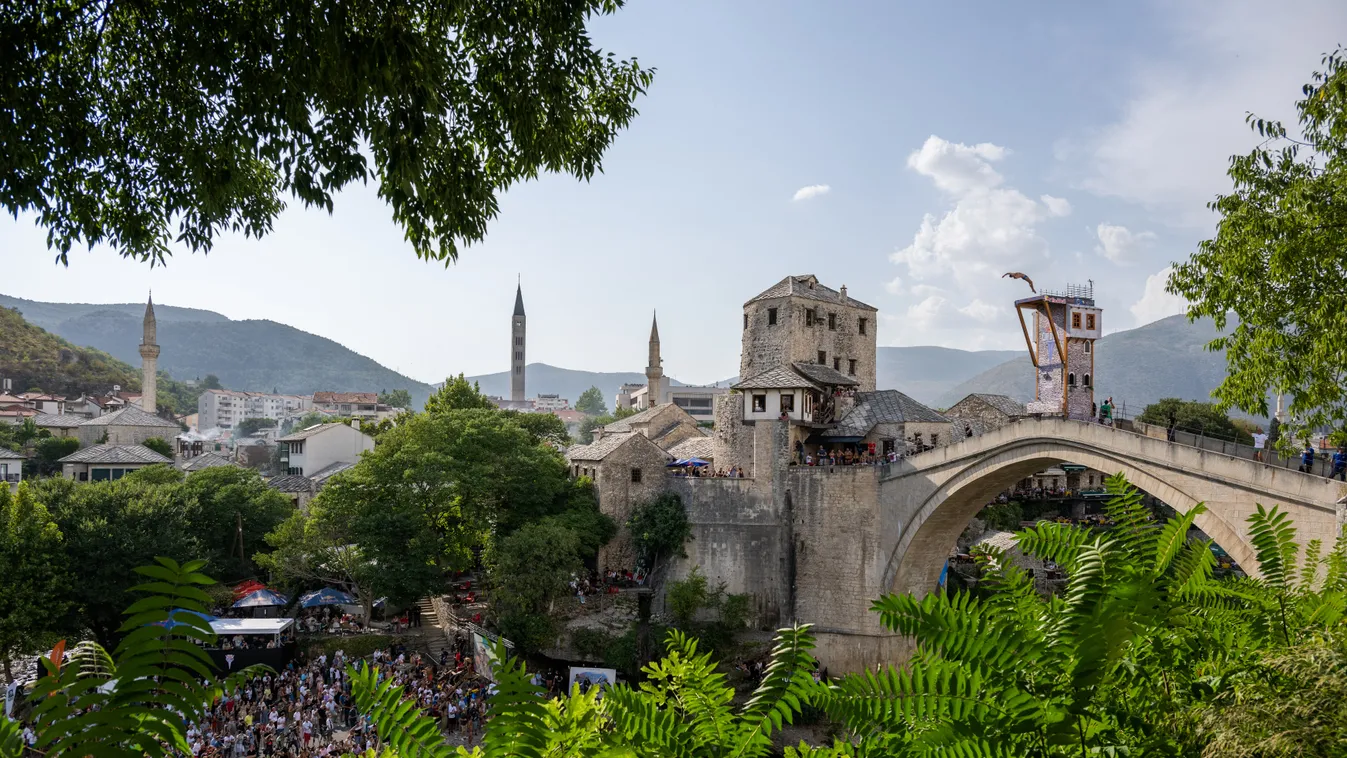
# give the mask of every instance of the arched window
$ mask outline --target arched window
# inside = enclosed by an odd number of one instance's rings
[[[1068,373],[1068,381],[1067,379],[1068,386],[1072,387],[1076,386],[1076,377],[1073,371],[1072,373]]]
[[[1091,374],[1084,374],[1082,377],[1082,383],[1083,387],[1087,388],[1091,387]]]

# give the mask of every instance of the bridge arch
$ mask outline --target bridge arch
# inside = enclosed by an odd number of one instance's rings
[[[1015,482],[1058,463],[1071,462],[1109,473],[1123,473],[1133,484],[1183,513],[1202,501],[1208,508],[1195,522],[1249,572],[1257,571],[1245,521],[1257,503],[1282,505],[1295,519],[1301,543],[1316,538],[1330,542],[1337,535],[1337,485],[1324,479],[1097,425],[1059,420],[1028,420],[943,448],[905,459],[882,484],[887,493],[884,518],[898,521],[882,574],[882,592],[910,592],[920,595],[935,587],[951,546],[978,511]]]

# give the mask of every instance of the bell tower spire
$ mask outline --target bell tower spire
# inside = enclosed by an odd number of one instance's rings
[[[522,296],[522,283],[517,284],[516,298],[511,322],[512,346],[511,375],[510,379],[511,393],[510,400],[522,403],[525,399],[525,375],[526,319]]]
[[[647,407],[654,407],[661,402],[663,382],[662,361],[660,354],[660,343],[656,315],[652,313],[652,327],[649,342],[649,352],[648,365],[646,369],[647,382]]]
[[[141,409],[148,413],[155,414],[157,410],[156,385],[157,381],[157,358],[161,352],[157,342],[157,327],[151,293],[147,302],[143,323],[143,338],[138,350],[142,358],[142,378]]]

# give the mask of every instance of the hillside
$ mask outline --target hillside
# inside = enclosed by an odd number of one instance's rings
[[[1114,397],[1115,402],[1136,410],[1163,397],[1208,401],[1211,391],[1224,379],[1226,365],[1223,352],[1208,352],[1204,345],[1218,335],[1211,320],[1190,323],[1180,314],[1134,329],[1111,334],[1099,340],[1096,349],[1096,397]],[[949,390],[938,401],[944,408],[972,392],[1003,394],[1025,401],[1032,400],[1034,392],[1034,372],[1027,355],[1022,355],[983,372]]]
[[[416,406],[420,407],[431,392],[430,385],[408,378],[327,338],[314,335],[283,324],[264,320],[233,321],[216,312],[156,304],[161,371],[181,380],[215,374],[225,387],[244,390],[306,394],[321,390],[343,391],[408,389]],[[142,332],[143,304],[98,305],[42,303],[0,295],[0,303],[19,308],[31,320],[75,344],[93,346],[133,365],[139,365],[138,348]]]
[[[948,407],[941,401],[950,388],[1021,354],[1015,351],[971,351],[929,346],[910,347],[878,347],[877,352],[877,389],[897,389],[923,403],[937,407]]]

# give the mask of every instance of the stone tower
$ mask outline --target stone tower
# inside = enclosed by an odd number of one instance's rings
[[[1017,312],[1036,373],[1036,400],[1027,406],[1028,412],[1065,416],[1072,419],[1089,420],[1097,413],[1095,394],[1095,343],[1102,334],[1102,310],[1095,305],[1091,286],[1071,285],[1063,292],[1048,292],[1015,302]],[[1032,330],[1025,318],[1025,311],[1032,312]]]
[[[156,396],[157,358],[161,352],[157,342],[157,327],[151,296],[148,300],[143,322],[143,339],[138,351],[142,358],[142,387],[141,408],[148,413],[155,414],[157,410]]]
[[[660,355],[660,344],[656,316],[652,313],[652,328],[649,341],[649,350],[648,365],[646,369],[647,385],[647,401],[648,407],[654,407],[659,404],[662,393],[663,380],[662,363]]]
[[[874,391],[876,387],[876,330],[878,315],[876,308],[849,296],[845,285],[836,290],[824,285],[813,275],[796,275],[787,277],[744,304],[740,378],[747,379],[766,371],[797,363],[810,363],[824,365],[857,380],[859,391]]]
[[[522,286],[517,286],[516,298],[512,318],[511,400],[515,402],[521,402],[525,400],[525,356],[526,320],[524,307],[522,299]]]

